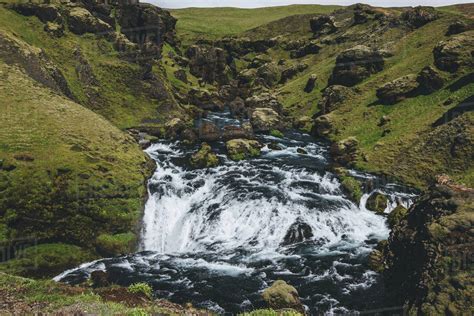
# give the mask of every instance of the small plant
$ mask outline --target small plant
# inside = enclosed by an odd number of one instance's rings
[[[284,136],[282,132],[278,130],[275,129],[270,131],[270,135],[278,138],[283,138]]]
[[[138,283],[135,283],[129,286],[128,289],[129,292],[135,294],[144,294],[147,298],[151,299],[152,297],[152,290],[151,286],[146,283],[142,282]]]

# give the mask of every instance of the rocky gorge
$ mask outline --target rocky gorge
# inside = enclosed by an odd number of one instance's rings
[[[0,242],[5,245],[0,290],[5,295],[0,304],[7,312],[76,311],[76,305],[33,296],[15,296],[9,287],[16,282],[27,294],[33,290],[12,275],[39,279],[55,277],[69,286],[39,281],[37,287],[51,288],[74,301],[78,293],[87,293],[91,313],[115,309],[117,313],[208,313],[240,313],[269,307],[279,313],[347,313],[394,308],[398,311],[428,314],[472,313],[472,275],[473,168],[472,82],[474,38],[471,6],[436,8],[426,7],[387,9],[360,4],[336,8],[314,7],[314,13],[291,14],[292,7],[278,9],[286,14],[266,23],[217,37],[183,31],[188,22],[185,11],[168,11],[149,4],[131,2],[65,1],[42,3],[7,2],[0,5],[0,70],[3,112],[0,139]],[[122,306],[111,306],[117,296],[123,296]]]

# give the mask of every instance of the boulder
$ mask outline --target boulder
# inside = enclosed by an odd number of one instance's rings
[[[301,221],[297,221],[290,226],[281,244],[283,246],[291,245],[294,244],[298,243],[311,239],[313,236],[313,234],[311,226],[306,223]]]
[[[272,150],[277,151],[284,149],[276,142],[272,142],[268,144],[267,143],[267,147]]]
[[[228,125],[223,127],[222,135],[222,139],[225,141],[233,139],[242,138],[248,139],[253,138],[253,133],[247,129],[243,127],[232,125]]]
[[[474,47],[474,30],[455,35],[444,41],[439,42],[434,48],[433,52],[435,64],[438,69],[454,73],[462,66],[470,67],[474,67],[473,55]]]
[[[271,108],[256,108],[252,113],[251,118],[251,122],[253,129],[257,132],[268,132],[272,130],[281,128],[282,124],[281,118],[277,112]]]
[[[349,137],[349,138],[333,143],[330,148],[330,152],[335,163],[343,166],[350,165],[355,161],[358,155],[358,148],[359,144],[358,140],[354,137]]]
[[[388,83],[377,89],[376,94],[380,101],[385,104],[394,104],[403,100],[408,97],[413,96],[418,88],[419,84],[417,80],[417,75],[410,75],[404,76],[396,79]]]
[[[388,205],[388,198],[383,194],[379,192],[373,192],[369,197],[366,202],[366,203],[365,207],[369,210],[374,212],[378,214],[384,214],[384,212]]]
[[[305,149],[298,147],[297,149],[297,153],[304,155],[307,155],[308,153]]]
[[[219,164],[219,160],[215,153],[212,150],[211,146],[210,146],[206,143],[202,143],[201,148],[191,156],[190,162],[193,167],[198,168],[208,168],[215,167]]]
[[[333,17],[329,15],[323,15],[311,19],[310,22],[310,26],[313,33],[316,36],[333,33],[337,30],[337,28],[335,24],[334,17]]]
[[[347,86],[353,86],[367,78],[372,74],[379,72],[384,68],[384,61],[382,53],[379,50],[373,49],[363,45],[358,45],[354,47],[344,51],[337,56],[335,67],[329,80],[329,84],[332,85],[337,84]]]
[[[402,21],[404,21],[409,25],[415,28],[418,28],[424,25],[437,19],[438,18],[438,14],[435,9],[436,8],[431,7],[420,6],[413,8],[411,8],[402,13],[401,17]]]
[[[277,310],[282,309],[288,309],[286,308],[294,309],[304,314],[304,308],[299,298],[297,290],[292,286],[288,284],[282,280],[278,280],[273,283],[271,287],[267,288],[262,294],[263,298],[270,308]]]
[[[300,116],[302,117],[295,118],[293,123],[293,127],[299,130],[309,131],[312,125],[312,118],[308,116]]]
[[[298,65],[291,66],[287,68],[282,72],[280,82],[281,84],[285,83],[289,80],[296,76],[299,73],[307,69],[309,65],[305,64],[296,64]]]
[[[466,24],[465,22],[461,21],[456,21],[451,24],[450,24],[446,33],[447,37],[448,36],[459,34],[469,30],[472,26],[471,27]]]
[[[317,116],[324,115],[333,111],[338,108],[341,104],[352,97],[354,93],[352,89],[344,86],[338,85],[331,85],[324,89],[321,100],[318,102],[318,106],[319,110],[316,115]]]
[[[378,244],[376,248],[369,254],[368,261],[369,268],[376,272],[380,273],[383,272],[384,268],[385,260],[385,254],[387,242],[386,240],[381,240]]]
[[[201,121],[198,127],[198,136],[200,140],[207,142],[211,142],[218,141],[221,137],[221,131],[214,123],[207,121]]]
[[[419,92],[425,94],[429,94],[434,92],[442,88],[444,84],[444,80],[440,73],[437,70],[430,66],[427,66],[421,70],[416,79],[419,85]]]
[[[306,84],[304,90],[306,93],[311,93],[314,89],[316,86],[317,76],[316,74],[312,74],[308,79]]]
[[[304,57],[308,55],[312,55],[317,54],[321,50],[321,46],[319,46],[316,42],[312,41],[308,43],[307,43],[300,47],[290,52],[290,58],[297,59],[295,58],[300,58]]]
[[[312,131],[311,131],[313,135],[321,137],[326,138],[334,131],[334,127],[330,117],[329,115],[322,115],[322,116],[315,117],[313,126]]]
[[[257,94],[250,97],[245,100],[246,106],[251,109],[260,108],[270,107],[271,108],[277,112],[281,112],[283,107],[274,94],[267,92],[262,92],[264,93]]]
[[[204,81],[211,84],[216,82],[222,84],[228,83],[229,79],[227,73],[227,53],[221,48],[203,45],[192,45],[187,49],[185,54],[189,61],[189,65],[190,71],[194,76],[202,78]]]
[[[257,76],[262,79],[266,86],[271,87],[275,85],[279,80],[280,75],[279,71],[279,67],[274,63],[270,62],[272,63],[267,63],[257,69]]]
[[[186,124],[182,119],[178,118],[173,118],[173,119],[167,122],[164,127],[165,131],[165,137],[172,139],[174,139],[178,137],[182,131],[186,128]]]
[[[106,35],[113,31],[112,27],[108,24],[92,15],[93,14],[86,9],[81,7],[73,7],[68,13],[68,22],[69,30],[73,33],[79,35],[86,33],[93,33],[97,34]]]
[[[400,205],[398,205],[395,209],[390,212],[387,218],[388,223],[390,228],[392,228],[399,224],[402,219],[407,215],[408,211],[404,206]]]
[[[262,54],[261,54],[251,59],[253,60],[249,63],[248,68],[258,68],[262,66],[267,63],[270,63],[272,60],[270,56]]]
[[[106,287],[110,286],[109,278],[109,274],[107,272],[100,270],[96,270],[91,272],[90,276],[90,280],[92,284],[93,287],[98,288]]]
[[[234,139],[226,142],[226,146],[228,155],[231,159],[236,161],[245,159],[247,158],[256,157],[260,155],[260,151],[262,147],[262,144],[255,140],[243,139]]]
[[[42,4],[34,3],[28,2],[30,3],[13,3],[8,7],[22,15],[27,16],[35,16],[39,18],[43,23],[51,22],[62,23],[62,17],[59,11],[59,9],[56,5],[48,4]]]
[[[245,101],[242,98],[238,97],[228,104],[230,112],[233,117],[240,118],[247,118],[248,116],[248,110],[245,105]]]
[[[218,94],[213,92],[212,93],[206,90],[195,89],[191,89],[188,94],[188,99],[189,103],[195,105],[204,110],[211,111],[222,111],[224,108],[224,103],[220,99]]]

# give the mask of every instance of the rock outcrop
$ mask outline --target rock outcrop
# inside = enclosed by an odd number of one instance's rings
[[[333,85],[336,84],[347,86],[353,86],[359,83],[363,80],[367,78],[372,74],[376,73],[382,70],[384,66],[384,61],[382,53],[379,51],[362,45],[358,45],[339,54],[336,59],[336,64],[332,74],[329,80],[329,84]]]
[[[358,153],[358,149],[359,143],[357,139],[353,137],[349,137],[349,138],[336,142],[331,145],[330,151],[332,155],[335,162],[340,165],[345,166],[349,166],[357,159]]]
[[[472,271],[474,244],[474,236],[472,232],[474,221],[474,190],[463,186],[454,184],[447,176],[438,178],[438,183],[434,186],[413,205],[404,219],[394,227],[384,251],[385,268],[383,274],[387,284],[409,308],[411,312],[428,315],[443,314],[456,315],[465,313],[472,314],[474,310],[472,304],[473,286]]]
[[[401,18],[404,21],[414,28],[418,28],[424,26],[424,25],[437,19],[438,18],[438,14],[435,9],[436,8],[430,7],[419,6],[414,8],[411,8],[402,13]]]
[[[206,82],[211,84],[216,82],[222,84],[227,84],[229,79],[226,73],[228,69],[227,64],[227,54],[225,50],[216,47],[201,45],[193,45],[187,49],[185,54],[189,61],[190,72],[195,76],[201,78]]]
[[[324,89],[323,91],[321,100],[318,102],[318,106],[319,110],[316,116],[320,116],[331,112],[338,108],[342,103],[350,98],[354,93],[351,88],[339,85],[331,85]]]
[[[455,35],[444,41],[439,42],[435,47],[433,51],[435,63],[436,67],[442,70],[450,72],[456,72],[459,68],[464,66],[469,67],[474,67],[473,55],[474,47],[474,30]]]
[[[282,124],[281,118],[277,112],[271,108],[257,108],[252,112],[251,119],[251,123],[253,127],[256,132],[268,132],[272,130],[281,128]]]
[[[106,35],[112,31],[112,27],[108,24],[92,15],[93,14],[86,9],[81,7],[74,7],[67,12],[68,18],[68,22],[69,30],[75,34],[80,35],[87,33],[94,33],[100,35]]]
[[[367,209],[379,214],[383,214],[388,204],[388,198],[383,194],[379,192],[373,192],[369,197],[366,202],[366,205],[365,205]]]
[[[334,17],[333,17],[329,15],[323,15],[318,17],[317,17],[310,20],[310,26],[312,31],[315,36],[318,36],[335,32],[337,29],[335,22]]]
[[[376,94],[380,101],[385,104],[394,104],[414,95],[419,86],[416,75],[408,75],[396,79],[388,83],[377,89]]]

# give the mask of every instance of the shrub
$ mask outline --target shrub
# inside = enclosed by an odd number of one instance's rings
[[[152,297],[152,290],[151,286],[146,283],[142,282],[138,282],[140,283],[135,283],[129,286],[128,289],[129,292],[135,294],[142,294],[151,299]]]

